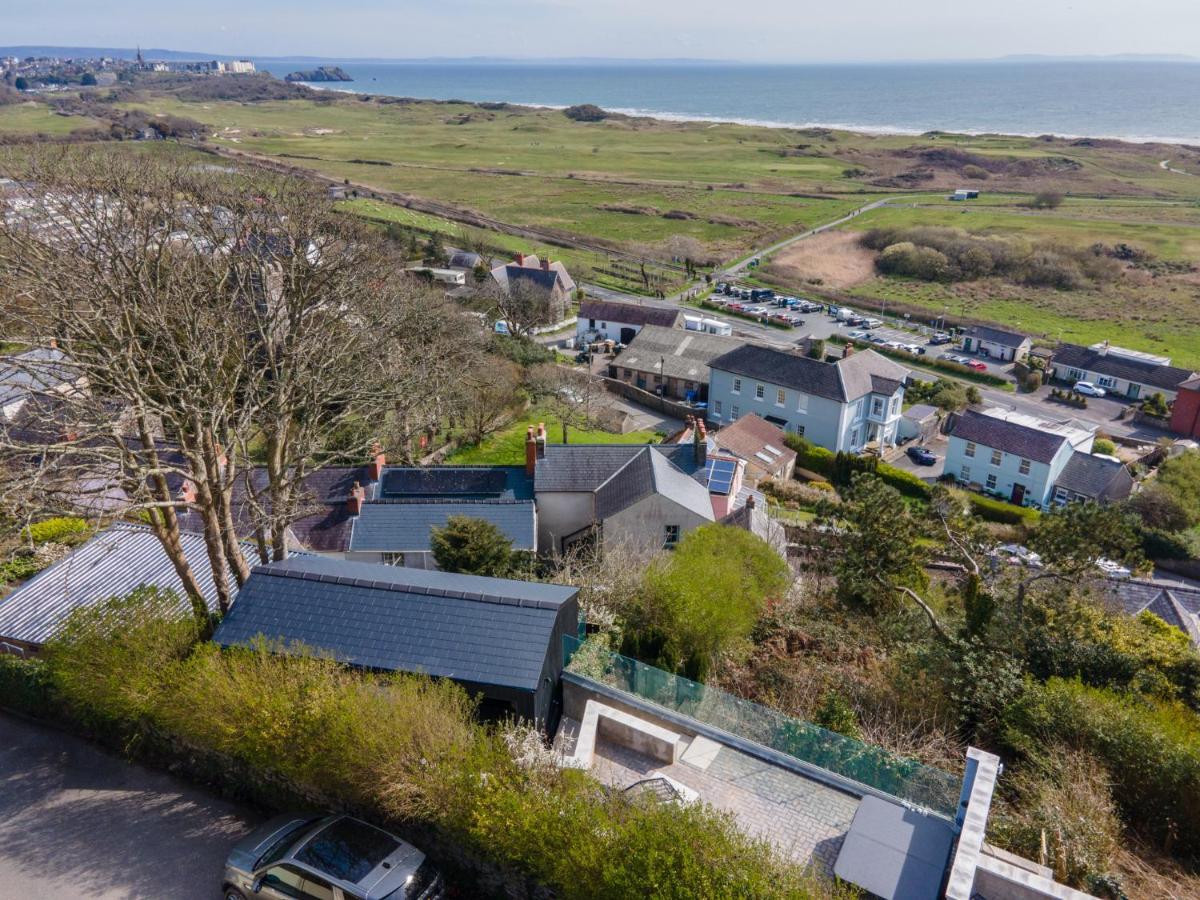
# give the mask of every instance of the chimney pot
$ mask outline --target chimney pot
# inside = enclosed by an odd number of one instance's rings
[[[357,516],[361,514],[361,510],[365,499],[365,490],[358,481],[355,481],[351,490],[350,495],[347,501],[347,510],[351,516]]]
[[[525,261],[525,257],[523,253],[516,253],[514,257],[515,262],[519,266],[524,266]]]
[[[530,425],[527,429],[527,433],[525,445],[525,469],[527,476],[531,477],[535,476],[536,462],[539,456],[538,449],[538,443],[535,438],[534,426]]]
[[[377,481],[381,479],[383,469],[386,465],[386,457],[380,444],[376,441],[371,447],[372,459],[367,468],[367,476],[370,481]]]
[[[536,453],[538,458],[545,458],[547,438],[545,423],[543,422],[538,424],[536,439]]]

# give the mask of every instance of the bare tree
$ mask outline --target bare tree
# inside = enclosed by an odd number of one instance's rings
[[[503,415],[514,403],[521,384],[521,371],[519,366],[509,360],[486,353],[481,355],[462,379],[462,420],[466,427],[469,441],[477,444],[501,427]]]
[[[561,423],[562,443],[568,443],[570,428],[585,428],[593,421],[600,408],[601,400],[601,389],[596,378],[583,369],[549,363],[534,367],[527,376],[527,384],[531,394],[544,406],[548,408]]]
[[[552,292],[522,279],[503,285],[491,282],[482,291],[491,308],[495,319],[505,322],[511,334],[518,337],[528,336],[537,328],[551,324],[555,321],[555,306]]]
[[[22,336],[42,347],[56,341],[87,387],[60,398],[64,428],[29,441],[9,431],[3,441],[20,460],[25,502],[61,505],[83,483],[109,494],[119,488],[122,508],[143,513],[193,598],[201,592],[180,546],[181,514],[191,514],[201,522],[219,605],[227,610],[233,589],[250,574],[238,540],[254,530],[263,559],[285,555],[287,527],[303,510],[305,476],[322,463],[364,457],[373,432],[387,419],[418,428],[439,415],[439,403],[458,372],[452,313],[442,298],[415,285],[379,240],[332,216],[327,199],[304,183],[275,176],[212,173],[183,162],[54,148],[0,161],[0,171],[16,176],[22,188],[0,213],[0,267],[21,301],[15,314]]]

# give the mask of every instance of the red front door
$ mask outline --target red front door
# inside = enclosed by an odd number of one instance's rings
[[[1011,502],[1015,505],[1023,505],[1023,501],[1025,496],[1026,490],[1025,486],[1021,484],[1014,484],[1011,497]]]

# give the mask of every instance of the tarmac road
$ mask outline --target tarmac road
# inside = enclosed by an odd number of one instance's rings
[[[262,817],[173,777],[122,760],[79,738],[0,712],[0,897],[28,900],[94,900],[218,900],[222,867],[229,847]]]

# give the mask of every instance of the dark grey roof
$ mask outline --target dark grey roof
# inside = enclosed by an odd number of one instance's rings
[[[1144,385],[1175,391],[1195,374],[1190,370],[1133,359],[1072,344],[1063,344],[1058,347],[1052,358],[1053,365],[1070,367],[1084,371],[1093,372]]]
[[[556,271],[511,264],[506,267],[508,284],[510,288],[517,281],[527,282],[545,291],[552,291],[558,282],[560,276]]]
[[[651,325],[671,328],[677,323],[680,309],[674,307],[656,306],[589,299],[581,301],[578,315],[579,319],[588,319],[642,326]]]
[[[858,351],[832,363],[814,359],[795,353],[759,346],[745,345],[708,362],[710,369],[726,371],[808,394],[842,402],[852,401],[871,393],[893,394],[903,385],[909,374],[908,370],[870,350]]]
[[[930,405],[922,404],[915,404],[903,413],[904,417],[914,421],[923,421],[938,414],[938,408]]]
[[[652,493],[655,489],[650,450],[647,448],[630,460],[609,479],[596,490],[595,505],[595,515],[598,520],[603,520],[632,505]]]
[[[79,373],[66,362],[65,354],[60,350],[53,348],[36,348],[20,354],[0,359],[0,408],[39,392],[50,391],[79,377]]]
[[[979,340],[997,344],[1016,349],[1031,339],[1028,336],[1021,334],[983,325],[968,327],[966,334]]]
[[[576,588],[309,557],[255,568],[236,603],[213,638],[224,646],[249,644],[259,635],[286,643],[299,642],[328,652],[343,662],[369,669],[419,672],[481,684],[535,691],[553,638],[559,609],[576,597]]]
[[[1077,451],[1073,454],[1056,481],[1056,486],[1088,498],[1109,500],[1122,499],[1132,492],[1133,480],[1125,466],[1119,462]]]
[[[1139,579],[1105,579],[1097,583],[1101,599],[1109,608],[1134,616],[1144,611],[1150,612],[1187,634],[1194,645],[1200,646],[1200,589]]]
[[[0,640],[10,639],[40,646],[52,637],[63,620],[74,610],[98,605],[113,597],[127,595],[139,586],[150,586],[175,593],[180,599],[179,608],[181,616],[191,611],[180,579],[156,536],[146,526],[118,523],[97,535],[0,601]],[[180,536],[184,554],[197,579],[203,598],[210,610],[217,610],[217,600],[204,540],[201,535],[185,532]],[[250,544],[243,544],[243,553],[248,562],[256,560],[258,555]],[[236,596],[237,585],[230,573],[230,590]]]
[[[572,445],[548,444],[545,449],[545,456],[537,461],[535,471],[535,487],[537,492],[591,492],[607,480],[648,445]]]
[[[466,251],[457,251],[451,255],[448,263],[450,267],[454,268],[475,269],[482,261],[482,257],[478,254]]]
[[[1023,458],[1043,463],[1050,463],[1068,440],[1063,435],[1050,433],[968,409],[952,417],[947,433],[951,436],[989,448],[1013,454]]]
[[[450,516],[467,516],[492,523],[513,542],[514,549],[535,550],[535,518],[533,501],[495,500],[394,501],[383,500],[365,503],[359,516],[353,519],[349,542],[350,551],[401,552],[429,551],[432,529],[445,527]]]

